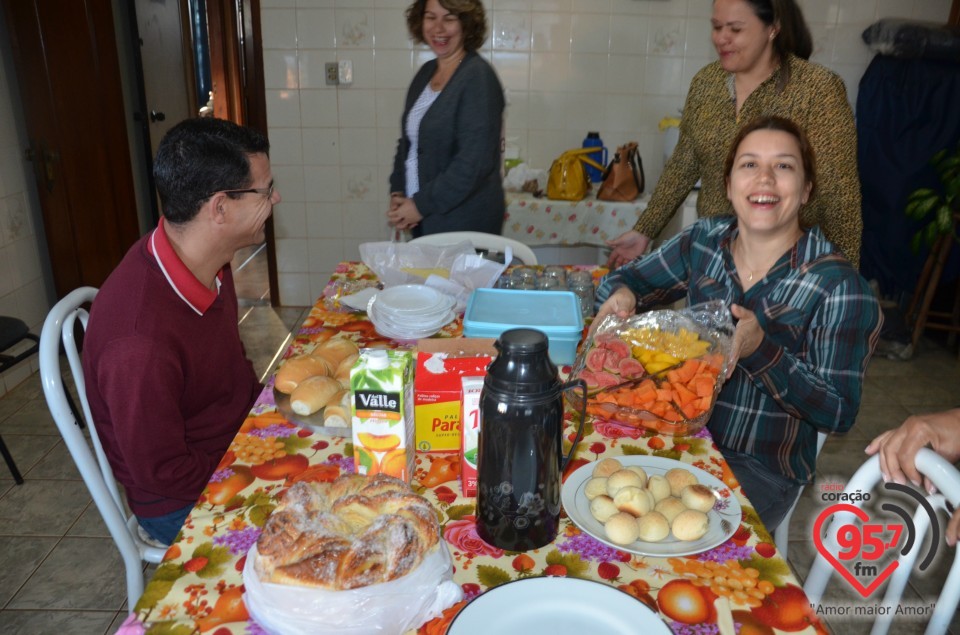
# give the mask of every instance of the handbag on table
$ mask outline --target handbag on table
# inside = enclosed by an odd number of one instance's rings
[[[638,151],[636,142],[630,142],[619,147],[606,169],[597,196],[598,200],[617,202],[632,202],[644,191],[645,181],[641,159]]]
[[[590,184],[584,164],[592,165],[602,171],[604,167],[586,155],[597,152],[598,148],[593,147],[570,150],[566,151],[553,161],[549,173],[547,188],[547,198],[554,200],[581,201],[585,198],[590,189]]]

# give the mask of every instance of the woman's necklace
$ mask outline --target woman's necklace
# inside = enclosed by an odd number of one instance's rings
[[[753,282],[755,277],[759,274],[761,278],[764,273],[769,270],[770,267],[754,269],[748,263],[744,251],[743,245],[739,237],[737,237],[735,245],[735,252],[739,252],[739,257],[740,265],[736,265],[739,271],[741,265],[748,270],[748,275],[746,278],[747,282]]]
[[[448,73],[443,71],[443,67],[438,65],[437,71],[435,73],[430,82],[430,87],[435,91],[441,91],[445,86],[467,54],[464,52],[455,63],[452,63],[446,67],[451,69]]]

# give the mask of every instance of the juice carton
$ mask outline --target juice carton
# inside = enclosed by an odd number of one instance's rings
[[[448,339],[425,339],[419,340],[415,378],[415,411],[417,448],[422,451],[439,452],[459,452],[461,447],[461,376],[483,376],[496,351],[493,339]]]
[[[414,469],[415,454],[413,407],[412,357],[411,352],[381,349],[362,349],[359,358],[351,370],[350,381],[352,396],[352,429],[355,467],[358,474],[374,475],[381,472],[410,482]]]
[[[462,488],[464,496],[476,496],[477,484],[477,465],[478,439],[480,424],[480,399],[483,386],[483,377],[466,377],[461,377],[462,387],[461,404],[462,439],[461,450],[461,476]]]

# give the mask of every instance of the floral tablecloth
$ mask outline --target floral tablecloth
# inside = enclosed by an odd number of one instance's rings
[[[488,589],[507,582],[537,576],[564,576],[603,582],[624,591],[658,612],[675,634],[708,635],[718,632],[714,599],[726,596],[739,634],[773,635],[773,629],[789,632],[822,631],[805,595],[705,430],[691,437],[672,437],[588,419],[583,436],[566,474],[591,461],[625,455],[646,455],[671,458],[699,467],[724,482],[743,507],[742,521],[729,541],[697,556],[662,558],[637,556],[609,547],[581,531],[564,515],[557,540],[542,549],[514,554],[485,544],[475,533],[475,499],[463,497],[457,475],[457,455],[418,452],[413,486],[438,509],[443,535],[454,561],[454,579],[463,589],[465,599],[419,629],[422,634],[442,634],[461,606]],[[326,436],[287,422],[274,404],[272,384],[267,384],[179,534],[146,587],[127,628],[154,634],[257,634],[265,631],[249,617],[242,600],[242,572],[248,548],[254,544],[280,493],[295,480],[327,481],[353,469],[350,439]],[[372,273],[360,263],[342,263],[300,330],[286,355],[298,354],[317,338],[328,336],[331,329],[363,346],[397,346],[396,342],[380,337],[363,313],[348,313],[337,308],[337,294],[345,288],[375,281]],[[438,335],[460,337],[463,326],[455,320]],[[573,425],[564,443],[572,443]]]
[[[592,245],[602,247],[610,240],[633,228],[637,220],[646,208],[646,197],[630,203],[619,203],[596,200],[592,194],[582,201],[560,201],[534,197],[528,193],[509,192],[506,197],[507,207],[503,230],[503,235],[531,245]]]

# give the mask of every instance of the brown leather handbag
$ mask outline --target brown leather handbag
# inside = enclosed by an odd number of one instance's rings
[[[632,202],[644,191],[645,181],[641,159],[638,151],[636,142],[630,142],[618,147],[616,153],[604,172],[601,184],[597,194],[597,200],[619,202]]]

